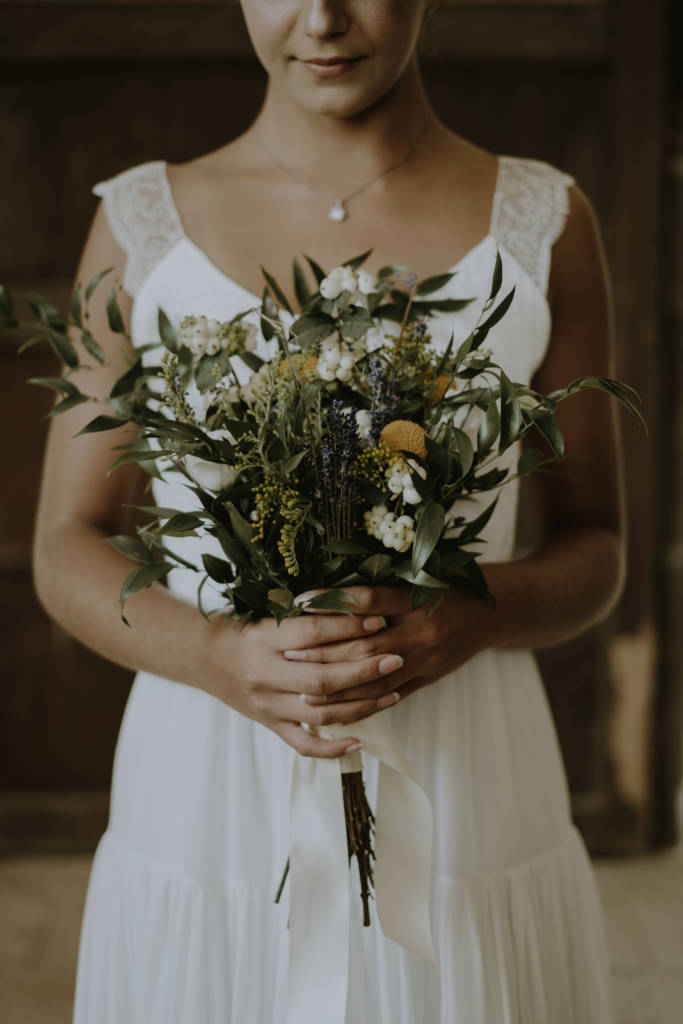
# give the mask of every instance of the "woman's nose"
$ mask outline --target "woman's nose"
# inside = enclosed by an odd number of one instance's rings
[[[347,31],[349,23],[349,17],[346,10],[347,4],[342,0],[308,0],[302,17],[304,32],[310,37],[320,39],[343,34]]]

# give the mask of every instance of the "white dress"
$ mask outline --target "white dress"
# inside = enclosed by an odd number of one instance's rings
[[[431,895],[432,934],[439,968],[430,967],[384,936],[375,917],[370,928],[361,927],[357,890],[353,887],[346,1024],[609,1024],[613,1019],[610,969],[600,904],[584,845],[571,820],[567,786],[554,726],[533,655],[527,650],[490,650],[385,712],[434,813]],[[143,672],[137,675],[124,717],[116,753],[110,821],[94,860],[81,938],[74,1024],[284,1024],[288,989],[288,897],[277,907],[272,901],[289,849],[290,782],[295,754],[279,737],[198,689]],[[504,262],[503,294],[516,285],[512,308],[486,341],[511,378],[528,382],[543,358],[552,325],[546,293],[552,246],[564,227],[570,178],[546,164],[501,156],[490,231],[461,261],[443,295],[480,296],[488,289],[497,246]],[[184,233],[161,160],[138,166],[98,186],[113,232],[128,256],[124,285],[134,298],[131,329],[135,345],[155,339],[158,305],[176,322],[190,312],[226,319],[256,303],[256,297],[224,275]],[[489,562],[513,557],[517,492],[515,483],[506,486],[487,530]],[[454,317],[434,317],[433,335],[444,344],[452,328],[462,338],[476,313],[475,304]],[[155,483],[156,504],[183,507],[182,487]],[[173,573],[169,585],[182,597],[194,601],[196,585],[190,574]],[[377,762],[364,758],[368,790],[372,794]],[[196,555],[196,540],[182,541],[182,553]],[[322,1004],[319,1024],[333,1019]]]

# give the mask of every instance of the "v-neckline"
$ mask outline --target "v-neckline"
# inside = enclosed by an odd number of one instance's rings
[[[235,279],[222,270],[209,256],[205,250],[195,242],[187,233],[178,209],[168,175],[168,161],[161,161],[162,176],[167,202],[177,223],[180,239],[188,245],[218,277],[258,303],[262,302],[261,297],[242,285]],[[496,180],[492,198],[488,232],[468,250],[463,255],[458,261],[447,269],[446,273],[454,274],[487,243],[493,238],[493,226],[498,200],[498,195],[501,182],[503,157],[496,156],[497,165]]]

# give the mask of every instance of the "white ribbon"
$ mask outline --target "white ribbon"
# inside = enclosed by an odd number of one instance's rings
[[[349,894],[347,844],[340,774],[361,767],[359,754],[336,760],[295,756],[292,786],[290,867],[290,952],[287,1024],[345,1024],[349,957]],[[353,731],[366,752],[380,761],[377,797],[374,866],[376,909],[384,935],[436,968],[430,925],[430,885],[433,818],[430,801],[415,779],[386,717],[380,714],[355,723]],[[334,738],[348,734],[348,726],[329,726],[319,734]]]

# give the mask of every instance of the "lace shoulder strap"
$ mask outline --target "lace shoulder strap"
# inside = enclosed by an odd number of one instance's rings
[[[491,232],[508,250],[536,284],[544,295],[547,291],[550,268],[552,247],[562,233],[569,210],[568,189],[575,179],[546,163],[535,160],[501,156],[498,185],[493,208]]]
[[[153,161],[136,166],[94,186],[92,192],[103,199],[105,212],[114,237],[127,256],[123,285],[132,297],[136,294],[144,280],[156,264],[184,235],[170,189],[164,161]]]

